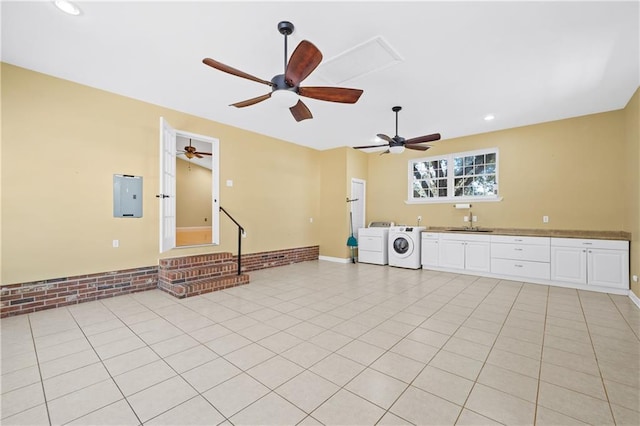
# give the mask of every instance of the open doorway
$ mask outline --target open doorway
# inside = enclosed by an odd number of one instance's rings
[[[160,213],[160,253],[178,247],[187,247],[201,245],[219,244],[219,141],[213,138],[184,131],[173,129],[167,121],[161,118],[161,166],[160,193],[161,202]]]

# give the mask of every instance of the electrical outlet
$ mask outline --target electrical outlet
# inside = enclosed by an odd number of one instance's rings
[[[464,222],[468,222],[469,221],[469,217],[468,216],[464,216],[463,219]]]
[[[113,249],[114,248],[118,248],[119,246],[119,240],[115,239],[112,242]]]
[[[246,238],[247,237],[247,233],[246,230],[242,232],[242,238]]]
[[[638,282],[638,275],[633,275],[632,278],[634,282]]]
[[[418,218],[417,219],[417,220],[419,224],[422,220],[422,216],[420,215],[416,217]]]
[[[233,187],[233,181],[231,180],[226,180],[226,186],[229,187]]]
[[[544,215],[542,221],[543,219],[543,223],[549,223],[549,216]]]
[[[473,222],[477,222],[478,221],[478,217],[474,215],[473,218]]]

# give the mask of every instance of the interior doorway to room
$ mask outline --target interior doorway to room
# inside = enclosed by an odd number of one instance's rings
[[[365,216],[365,203],[366,181],[360,179],[352,178],[351,182],[350,211],[352,217],[354,234],[358,237],[358,229],[366,227]]]
[[[184,131],[173,129],[167,121],[161,118],[161,142],[160,217],[160,253],[178,247],[219,244],[219,141],[213,138]]]

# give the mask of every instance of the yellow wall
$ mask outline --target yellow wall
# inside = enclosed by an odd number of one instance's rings
[[[221,186],[220,203],[247,229],[247,238],[243,240],[243,251],[248,253],[319,244],[314,224],[308,221],[318,213],[319,163],[317,151],[247,131],[5,64],[2,64],[2,182],[2,283],[7,284],[116,270],[157,264],[158,258],[217,251],[236,252],[237,230],[226,217],[221,216],[221,245],[217,247],[178,249],[159,255],[159,206],[155,196],[159,191],[159,118],[163,115],[174,128],[220,139],[220,180],[234,180],[233,187]],[[112,218],[112,174],[123,173],[143,176],[143,217],[138,219]],[[120,248],[112,248],[113,239],[120,239]]]
[[[628,205],[624,209],[626,213],[625,220],[625,230],[632,232],[632,238],[630,255],[630,275],[640,276],[640,89],[638,89],[633,96],[624,110],[625,114],[625,128],[626,162],[627,177],[623,189],[624,194],[628,201]],[[631,290],[640,298],[640,282],[635,282],[631,281]]]
[[[176,227],[186,227],[211,226],[212,222],[212,174],[211,170],[183,160],[176,160]]]
[[[236,251],[237,228],[221,215],[221,246],[177,249],[162,255],[158,253],[159,225],[157,194],[159,187],[159,117],[164,116],[174,128],[220,139],[220,181],[233,180],[233,186],[220,185],[220,203],[247,228],[247,238],[243,240],[243,252],[250,253],[319,244],[322,256],[346,258],[350,255],[346,242],[349,233],[348,204],[351,177],[367,180],[367,220],[387,220],[414,225],[419,214],[427,226],[460,226],[464,212],[454,210],[450,204],[406,205],[407,192],[407,160],[424,156],[421,152],[406,151],[401,155],[366,154],[346,147],[322,151],[315,150],[5,64],[2,64],[1,179],[1,282],[5,284],[100,272],[157,264],[158,258],[217,251]],[[500,195],[505,199],[494,203],[474,203],[473,211],[479,218],[478,226],[499,227],[632,231],[631,274],[640,274],[640,213],[638,92],[625,109],[611,112],[437,142],[427,154],[434,155],[493,147],[500,149]],[[112,217],[112,176],[115,172],[144,176],[143,219],[117,219]],[[120,239],[120,248],[112,249],[112,239]],[[548,224],[541,223],[543,214],[551,217]]]
[[[320,174],[320,204],[318,226],[319,226],[320,256],[344,258],[349,257],[346,245],[349,229],[348,216],[345,216],[346,207],[346,198],[349,194],[345,186],[347,181],[346,166],[347,148],[343,147],[319,152],[321,173]]]
[[[601,230],[624,230],[626,195],[622,190],[628,180],[624,170],[625,154],[623,110],[571,119],[435,142],[427,153],[406,150],[403,155],[369,155],[368,212],[381,220],[392,220],[398,223],[416,225],[418,214],[423,217],[422,226],[463,226],[463,216],[469,212],[452,209],[452,203],[407,205],[408,159],[495,147],[499,148],[499,195],[504,199],[499,202],[473,202],[473,214],[478,216],[478,226],[495,227]],[[542,215],[550,216],[549,224],[542,223]]]

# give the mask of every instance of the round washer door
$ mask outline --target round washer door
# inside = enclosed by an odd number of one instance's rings
[[[392,248],[395,256],[399,258],[405,258],[409,256],[413,253],[414,248],[414,244],[411,238],[405,235],[399,234],[393,239]]]

